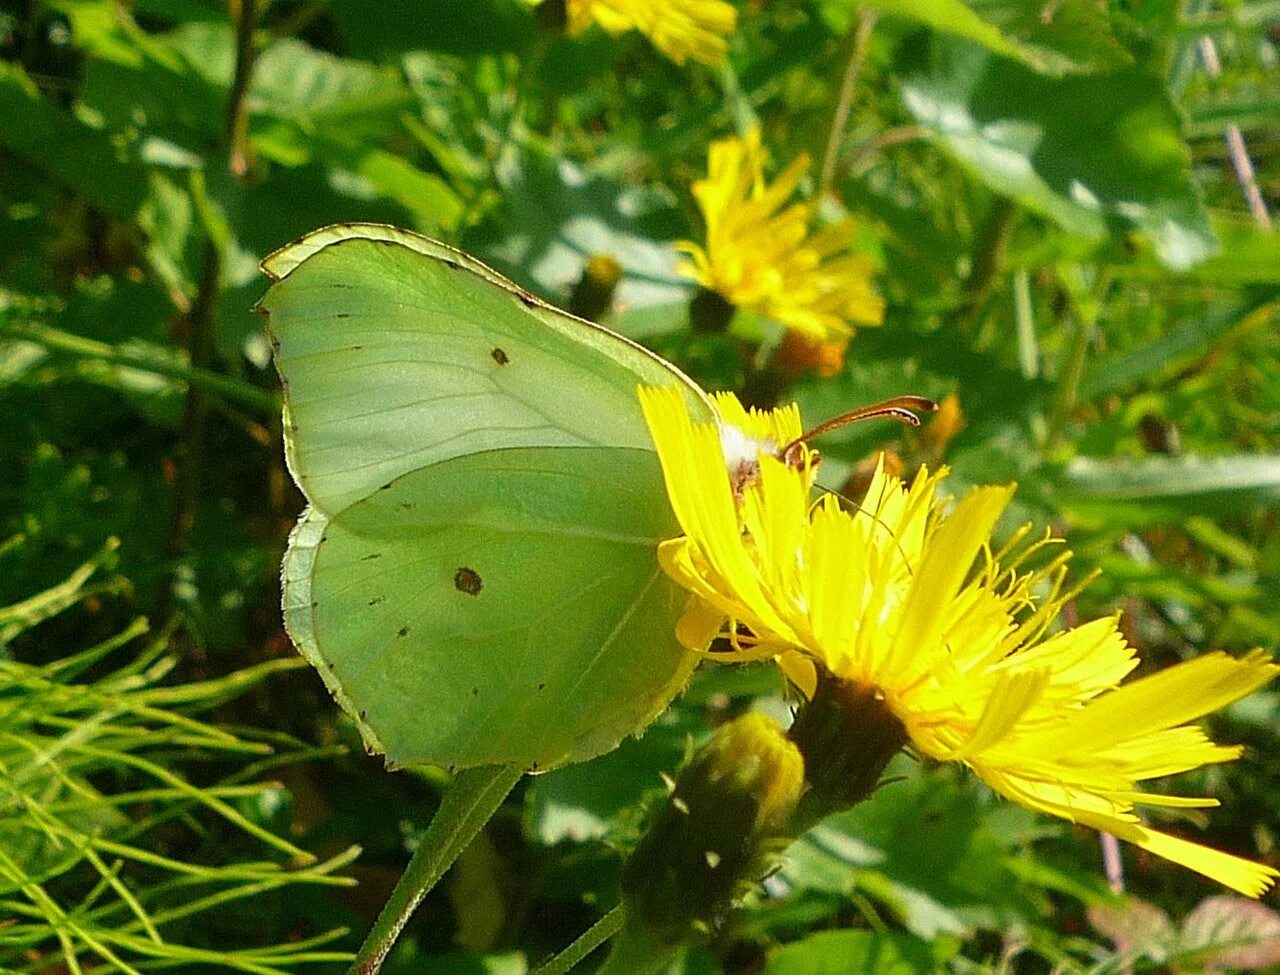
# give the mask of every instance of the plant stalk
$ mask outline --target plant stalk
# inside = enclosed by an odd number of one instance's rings
[[[203,368],[173,364],[122,351],[112,345],[45,325],[30,323],[0,323],[0,337],[33,342],[51,352],[141,371],[202,387],[213,395],[269,416],[277,414],[280,408],[279,398],[273,393]]]
[[[242,179],[249,173],[250,157],[247,133],[248,116],[245,102],[251,80],[255,58],[254,36],[259,16],[257,0],[229,0],[229,10],[236,29],[236,45],[234,75],[227,108],[226,129],[230,172],[238,179]]]
[[[829,189],[834,181],[841,146],[851,113],[856,80],[865,57],[866,49],[877,19],[877,12],[873,9],[865,9],[860,13],[852,35],[852,42],[830,128],[820,170],[819,185],[819,197]]]
[[[1015,202],[1006,196],[997,196],[993,202],[980,230],[974,248],[971,271],[965,285],[965,295],[955,313],[954,322],[966,330],[973,325],[991,294],[1004,263],[1017,211]]]
[[[617,905],[564,950],[547,962],[532,971],[530,975],[565,975],[576,965],[618,932],[624,924],[625,914],[622,905]]]
[[[501,805],[524,772],[518,766],[483,766],[458,773],[404,872],[357,955],[348,975],[373,975],[378,971],[419,904]]]

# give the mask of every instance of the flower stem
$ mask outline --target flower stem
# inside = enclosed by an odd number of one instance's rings
[[[348,975],[375,975],[418,905],[497,810],[524,772],[518,766],[484,766],[460,772],[454,780],[411,860],[358,953]]]
[[[860,13],[853,35],[851,48],[833,115],[820,171],[819,186],[819,195],[829,189],[834,180],[841,146],[851,111],[855,84],[877,16],[875,9],[866,9]]]
[[[238,180],[246,177],[251,167],[247,132],[248,120],[246,97],[250,86],[255,58],[254,35],[259,19],[257,0],[235,0],[229,6],[235,26],[236,38],[234,77],[228,101],[226,124],[230,171]]]
[[[1008,197],[998,195],[992,203],[975,243],[970,274],[965,284],[965,296],[955,312],[954,322],[962,329],[969,329],[977,321],[1003,267],[1017,211],[1017,205]]]
[[[618,932],[622,928],[625,918],[625,913],[621,905],[617,905],[565,949],[549,961],[533,970],[532,975],[566,975],[572,968]]]
[[[1059,275],[1070,303],[1073,327],[1069,335],[1065,362],[1059,373],[1052,411],[1043,452],[1050,452],[1058,445],[1078,401],[1081,382],[1085,372],[1088,356],[1101,306],[1101,299],[1110,283],[1110,273],[1100,273],[1091,294],[1079,267],[1066,267],[1061,270]]]

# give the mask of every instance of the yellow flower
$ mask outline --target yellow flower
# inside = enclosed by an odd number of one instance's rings
[[[776,658],[790,679],[811,698],[821,674],[871,692],[900,723],[917,752],[934,760],[963,762],[999,793],[1026,806],[1105,831],[1255,897],[1278,875],[1275,870],[1144,827],[1134,809],[1140,805],[1182,808],[1216,806],[1213,799],[1160,796],[1139,791],[1138,782],[1239,757],[1240,748],[1215,745],[1191,722],[1250,693],[1270,680],[1279,669],[1258,651],[1240,660],[1215,652],[1121,686],[1138,661],[1111,617],[1048,636],[1062,602],[1066,552],[1037,571],[1018,572],[1019,564],[1045,541],[1011,554],[1025,532],[998,554],[990,550],[990,533],[1012,494],[1012,487],[983,487],[970,492],[948,515],[937,495],[943,473],[922,473],[909,485],[878,470],[863,503],[851,514],[830,494],[811,505],[812,463],[786,464],[764,449],[756,456],[756,474],[735,492],[726,476],[723,424],[742,417],[720,396],[721,424],[692,424],[680,395],[670,390],[641,389],[641,402],[660,458],[674,510],[685,536],[662,543],[658,555],[665,571],[695,596],[677,630],[683,644],[704,653],[716,636],[727,637],[734,649],[717,659]],[[758,415],[750,420],[757,432],[776,422],[785,438],[800,426],[793,406],[781,421]]]
[[[723,60],[728,48],[727,36],[735,30],[736,10],[724,0],[567,0],[568,28],[570,34],[580,33],[594,21],[615,37],[633,28],[644,35],[661,51],[675,63],[683,65],[689,58],[714,67]]]
[[[710,145],[708,178],[695,183],[692,189],[702,211],[706,230],[706,248],[687,241],[677,245],[691,256],[682,269],[707,289],[717,292],[733,305],[755,311],[815,340],[828,341],[849,336],[855,327],[881,324],[884,304],[875,294],[871,282],[874,267],[866,256],[849,252],[858,232],[851,218],[814,232],[815,203],[788,203],[810,165],[807,155],[798,156],[769,186],[763,180],[764,155],[758,130],[751,130],[745,139],[731,138]]]

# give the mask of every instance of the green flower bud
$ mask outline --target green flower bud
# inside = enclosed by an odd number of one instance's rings
[[[642,959],[665,955],[679,945],[703,939],[717,926],[736,900],[767,873],[790,838],[790,823],[803,789],[803,762],[799,751],[773,719],[750,713],[719,728],[709,741],[695,752],[678,775],[667,799],[652,811],[648,830],[624,866],[622,884],[627,921],[615,951],[614,969],[640,972],[646,969]]]

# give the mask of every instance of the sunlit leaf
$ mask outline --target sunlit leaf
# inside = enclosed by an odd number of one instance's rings
[[[901,88],[905,105],[944,148],[990,188],[1051,219],[1072,233],[1097,241],[1113,226],[1130,228],[1150,242],[1160,259],[1173,268],[1187,268],[1210,256],[1215,246],[1212,231],[1189,174],[1189,154],[1180,137],[1178,116],[1158,80],[1137,67],[1103,74],[1048,78],[961,40],[937,37],[912,44]]]

